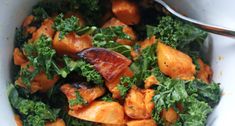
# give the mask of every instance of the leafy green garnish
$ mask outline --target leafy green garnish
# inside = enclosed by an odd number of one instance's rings
[[[164,108],[168,108],[174,105],[178,102],[183,101],[188,97],[188,95],[185,89],[185,82],[181,80],[174,80],[167,78],[163,83],[159,84],[158,88],[155,91],[156,95],[153,97],[153,101],[155,105],[155,108],[153,112],[153,118],[158,122],[162,121],[161,120],[160,115],[161,112]]]
[[[78,105],[82,105],[87,103],[81,96],[79,92],[80,91],[75,91],[76,97],[77,98],[69,100],[69,105],[71,106]]]
[[[52,109],[47,105],[44,103],[40,101],[36,101],[22,98],[23,97],[20,97],[17,91],[13,85],[11,84],[9,95],[9,99],[12,106],[22,117],[22,118],[24,125],[29,126],[44,126],[47,121],[55,121],[58,115],[59,111],[59,109]]]
[[[116,101],[112,98],[112,94],[110,93],[107,94],[101,97],[101,100],[109,102]]]
[[[186,112],[187,113],[181,114],[180,113],[180,117],[182,121],[182,124],[185,126],[204,126],[206,122],[207,118],[207,116],[212,110],[212,108],[205,102],[197,100],[195,97],[191,96],[187,98],[184,104],[185,104],[185,108],[184,108]]]
[[[70,58],[65,56],[66,57],[63,57],[65,63],[65,67],[60,69],[58,69],[57,73],[63,77],[66,78],[69,73],[73,71],[77,71],[80,75],[85,76],[88,82],[92,81],[96,83],[97,84],[101,84],[103,83],[103,79],[101,75],[96,71],[92,65],[88,63],[83,60],[79,60],[75,61]]]
[[[202,43],[207,35],[205,32],[189,24],[184,23],[181,21],[173,18],[169,16],[166,16],[161,18],[160,22],[156,27],[152,26],[147,26],[147,32],[148,36],[156,35],[157,36],[166,44],[170,46],[178,49],[182,49],[190,43],[196,41],[198,41]]]
[[[34,21],[41,23],[42,22],[47,18],[49,17],[49,16],[45,10],[45,9],[41,7],[36,7],[38,8],[34,8],[32,12],[32,14],[34,17]]]
[[[110,27],[102,29],[98,29],[95,34],[93,38],[93,45],[96,47],[106,48],[114,51],[124,55],[124,56],[129,57],[130,57],[131,47],[127,45],[123,45],[116,42],[114,40],[117,38],[130,40],[131,39],[130,36],[129,36],[122,31],[123,27],[119,26],[115,26],[117,27]]]
[[[73,16],[72,16],[69,18],[64,19],[64,15],[62,13],[58,15],[55,19],[55,21],[53,27],[56,31],[60,31],[60,33],[59,38],[63,39],[65,35],[71,32],[75,32],[80,35],[87,33],[89,34],[93,33],[96,29],[96,27],[81,27],[79,24],[79,19],[77,17]]]
[[[135,80],[136,82],[136,78],[124,77],[126,76],[122,77],[121,76],[120,83],[119,85],[118,83],[117,89],[119,90],[120,94],[123,99],[125,98],[128,92],[132,86],[132,85],[136,83]]]

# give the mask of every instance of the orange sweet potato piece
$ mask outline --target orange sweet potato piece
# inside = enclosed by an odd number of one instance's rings
[[[49,19],[45,19],[42,24],[41,27],[36,30],[32,35],[32,41],[34,41],[41,37],[41,35],[44,35],[51,38],[52,40],[55,31],[54,30],[52,27],[52,26],[54,22],[52,19],[48,18]]]
[[[156,122],[152,119],[147,119],[149,120],[135,120],[127,122],[127,126],[157,126]]]
[[[198,62],[200,66],[200,69],[197,74],[197,78],[198,78],[207,83],[210,83],[212,74],[213,74],[212,69],[200,59],[198,59]]]
[[[124,124],[103,124],[100,126],[127,126]]]
[[[175,49],[160,42],[158,42],[157,49],[158,64],[161,72],[173,78],[178,78],[184,80],[190,80],[194,79],[195,70],[195,66],[192,62],[192,59],[187,55],[182,52]]]
[[[19,115],[14,115],[15,123],[16,121],[16,126],[23,126],[23,123]]]
[[[128,25],[138,24],[140,21],[140,16],[138,6],[136,5],[137,4],[128,0],[113,0],[112,3],[112,10],[115,16],[121,21]]]
[[[54,122],[49,122],[44,125],[46,126],[66,126],[64,120],[62,119],[58,119],[60,118],[56,119],[56,121]]]
[[[147,47],[153,45],[156,41],[156,37],[154,36],[150,37],[152,38],[148,38],[144,40],[144,41],[140,43],[141,49],[142,50]]]
[[[160,83],[159,82],[155,76],[154,75],[150,75],[150,76],[146,78],[144,82],[145,84],[144,85],[145,89],[146,89],[150,88],[152,85],[156,85]]]
[[[60,34],[60,32],[57,32],[55,36],[54,37],[53,41],[52,45],[53,43],[53,47],[57,52],[57,53],[61,54],[74,55],[79,52],[85,49],[92,47],[92,40],[91,36],[87,35],[85,35],[79,36],[75,34],[77,33],[73,33],[73,32],[66,35],[63,39],[59,38]]]
[[[75,91],[78,91],[81,97],[88,103],[92,102],[93,101],[97,98],[101,96],[105,93],[105,89],[101,87],[97,86],[92,88],[87,88],[86,86],[82,86],[82,87],[78,89],[69,84],[64,84],[66,85],[61,86],[61,91],[65,94],[68,99],[69,100],[76,99],[76,95]],[[77,104],[79,105],[69,106],[69,108],[74,110],[78,110],[78,109],[83,107],[83,105],[81,105]]]
[[[22,24],[23,27],[27,27],[28,26],[33,22],[34,18],[34,16],[32,15],[28,15],[30,16],[27,16],[24,20]]]
[[[27,62],[28,62],[26,57],[24,55],[20,50],[19,48],[15,48],[14,51],[13,56],[14,64],[17,65],[21,65],[26,63]]]
[[[81,57],[88,61],[89,63],[93,64],[95,69],[104,77],[106,81],[110,81],[116,78],[131,64],[131,60],[130,60],[124,56],[116,52],[112,51],[102,48],[90,48],[81,52],[79,55]]]
[[[116,42],[121,43],[119,44],[129,45],[133,45],[134,41],[138,38],[137,37],[135,33],[132,28],[128,26],[122,22],[115,18],[112,18],[104,24],[103,27],[104,28],[115,26],[123,26],[123,32],[131,37],[131,40],[121,39],[117,38]]]
[[[154,94],[154,91],[150,89],[146,90],[143,90],[139,89],[135,86],[133,86],[127,95],[126,100],[125,98],[124,109],[127,116],[133,119],[147,119],[151,117],[152,110],[154,106],[154,104],[152,102],[152,98]]]
[[[133,75],[133,72],[129,69],[131,68],[127,68],[123,71],[124,72],[120,74],[117,78],[112,81],[108,82],[107,80],[105,83],[106,86],[112,94],[112,97],[115,98],[120,98],[120,92],[117,88],[117,86],[120,82],[121,77],[125,76],[130,77],[134,76]]]
[[[71,110],[69,111],[69,115],[79,119],[95,122],[99,123],[110,124],[123,124],[125,123],[123,107],[117,102],[112,102],[98,101],[94,101],[86,107],[80,109],[75,111]]]
[[[167,109],[169,110],[164,109],[162,112],[162,116],[165,121],[169,123],[171,123],[171,124],[176,122],[178,118],[178,115],[175,110],[171,107],[172,108]]]

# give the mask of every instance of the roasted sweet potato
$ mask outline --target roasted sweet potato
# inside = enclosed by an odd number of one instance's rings
[[[195,66],[192,62],[192,59],[187,55],[182,52],[175,49],[162,43],[159,41],[157,46],[157,50],[158,64],[161,72],[173,78],[178,78],[184,80],[190,80],[194,79],[195,70]]]
[[[71,110],[69,111],[69,115],[79,119],[95,122],[99,123],[110,124],[124,124],[125,122],[124,118],[124,114],[123,107],[117,102],[112,102],[98,101],[94,101],[86,107],[80,109],[76,111]]]
[[[13,56],[14,64],[17,65],[22,65],[28,62],[27,58],[26,58],[22,52],[21,52],[19,48],[15,48],[14,51]]]
[[[14,115],[15,120],[16,124],[16,126],[23,126],[23,124],[22,120],[21,120],[19,115]]]
[[[150,88],[152,85],[156,85],[160,83],[159,82],[155,76],[154,75],[150,75],[150,76],[146,78],[144,82],[145,84],[144,85],[145,89],[146,89]]]
[[[26,27],[30,25],[33,21],[34,20],[34,16],[32,15],[28,15],[30,16],[27,16],[24,20],[22,24],[22,27]]]
[[[126,126],[126,124],[103,124],[100,126]]]
[[[96,70],[104,77],[106,81],[110,82],[112,80],[117,78],[131,63],[131,62],[129,59],[122,55],[116,52],[112,51],[102,48],[89,48],[79,53],[79,57],[81,57],[88,61],[89,63],[93,64]]]
[[[138,6],[136,5],[137,4],[128,0],[113,0],[112,3],[112,10],[115,16],[121,21],[128,25],[132,25],[137,24],[140,22],[140,16]]]
[[[75,91],[78,91],[81,97],[88,103],[92,102],[93,101],[97,98],[101,96],[105,93],[105,89],[99,86],[97,86],[92,88],[88,88],[84,85],[85,86],[81,86],[81,88],[78,88],[78,89],[69,84],[66,84],[60,87],[61,91],[65,94],[69,101],[70,100],[74,99],[76,98],[76,94]],[[78,110],[78,109],[83,107],[83,105],[81,105],[77,104],[79,105],[69,106],[69,108],[74,110]]]
[[[85,49],[92,47],[92,40],[91,36],[87,35],[85,35],[79,36],[75,34],[77,33],[73,33],[73,32],[66,35],[63,39],[59,38],[60,34],[60,31],[59,33],[58,31],[54,37],[53,42],[53,47],[57,52],[57,53],[61,54],[74,55],[79,52]]]
[[[156,40],[155,36],[150,37],[152,38],[147,38],[142,42],[140,43],[141,49],[142,50],[149,46],[153,45],[156,41]]]
[[[49,122],[44,125],[46,126],[66,126],[64,120],[63,119],[59,119],[59,118],[54,122]]]
[[[150,89],[146,90],[143,90],[139,89],[135,86],[133,86],[127,95],[126,100],[125,98],[124,109],[127,116],[133,119],[147,119],[151,117],[152,110],[154,106],[154,104],[152,102],[152,96],[154,95],[154,91]]]
[[[55,32],[53,28],[52,27],[52,26],[54,22],[52,19],[48,18],[49,19],[45,19],[40,28],[37,29],[32,35],[32,41],[34,41],[41,37],[41,35],[44,35],[51,38],[52,39],[54,35],[54,31]]]
[[[172,108],[167,109],[169,110],[164,109],[162,112],[162,116],[165,121],[169,123],[171,123],[171,124],[176,122],[178,118],[178,115],[175,110],[171,107]]]
[[[130,77],[134,76],[133,75],[133,72],[129,69],[131,68],[127,68],[122,72],[124,73],[121,73],[118,77],[111,81],[110,82],[106,81],[105,84],[106,86],[112,94],[112,97],[115,98],[120,98],[121,96],[120,97],[120,92],[117,88],[117,86],[120,82],[121,77],[125,76]]]
[[[147,119],[149,120],[135,120],[127,122],[127,126],[157,126],[156,122],[152,119]]]
[[[122,22],[115,18],[112,18],[104,24],[103,27],[104,28],[115,26],[123,26],[123,32],[130,36],[131,38],[131,40],[120,39],[118,37],[116,41],[117,42],[121,44],[128,45],[133,45],[135,40],[137,39],[137,37],[135,33],[132,28],[128,26]]]
[[[211,79],[213,73],[211,68],[200,59],[198,59],[198,62],[200,66],[200,69],[197,74],[197,78],[198,78],[207,83],[210,83]]]

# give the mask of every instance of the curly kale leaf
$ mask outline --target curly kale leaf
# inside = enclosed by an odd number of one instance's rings
[[[202,101],[207,102],[211,107],[215,106],[219,102],[221,94],[220,88],[219,84],[213,82],[209,84],[207,84],[203,82],[200,80],[195,80],[190,82],[186,85],[186,89],[188,93],[188,94],[193,95],[199,100]]]
[[[185,89],[185,82],[181,80],[174,80],[167,78],[163,83],[159,84],[158,88],[155,91],[156,95],[153,97],[153,101],[155,105],[155,108],[152,114],[153,118],[158,122],[161,122],[160,113],[164,108],[168,108],[175,105],[177,102],[184,101],[188,96],[188,94],[186,90]]]
[[[129,36],[122,31],[123,27],[119,26],[115,26],[117,27],[110,27],[102,29],[97,29],[93,38],[93,45],[96,47],[106,48],[112,50],[121,54],[125,56],[130,58],[131,47],[127,45],[123,45],[116,42],[115,41],[116,38],[125,39],[130,40],[131,39],[130,36]]]
[[[119,85],[118,83],[117,89],[119,90],[120,94],[123,99],[125,98],[128,92],[132,86],[132,85],[136,83],[135,80],[136,82],[136,78],[124,77],[126,76],[122,77],[121,76],[120,83]]]
[[[60,75],[65,78],[66,78],[69,73],[73,71],[78,71],[76,72],[80,73],[84,78],[85,76],[88,82],[92,81],[96,83],[97,84],[101,84],[103,83],[103,79],[101,75],[96,71],[92,65],[88,63],[83,60],[77,60],[75,61],[70,58],[65,56],[66,57],[63,57],[65,63],[65,67],[63,68],[58,69],[57,72]]]
[[[166,16],[161,18],[159,23],[156,27],[154,26],[147,26],[147,35],[150,36],[155,35],[159,37],[164,43],[174,48],[181,49],[183,49],[191,43],[195,42],[196,43],[203,43],[203,42],[207,35],[207,33],[189,24],[183,22],[179,20],[173,18],[169,16]]]
[[[69,100],[69,105],[72,106],[80,104],[78,105],[80,105],[88,103],[83,99],[78,91],[75,91],[76,97],[77,98]]]
[[[188,97],[184,103],[185,108],[183,109],[185,109],[185,113],[181,114],[180,115],[181,121],[182,119],[182,124],[186,126],[204,126],[206,122],[208,114],[212,111],[212,109],[206,102],[197,100],[195,97],[191,96],[189,97]]]
[[[35,101],[27,99],[20,97],[15,87],[11,84],[10,86],[9,99],[12,106],[22,117],[22,118],[24,125],[29,126],[44,126],[47,121],[55,121],[58,115],[59,111],[59,109],[51,109],[50,106],[49,106],[44,103],[40,101]]]
[[[34,17],[34,22],[39,23],[41,24],[45,19],[49,17],[48,13],[46,12],[44,8],[40,7],[35,7],[37,8],[33,8],[32,14]]]

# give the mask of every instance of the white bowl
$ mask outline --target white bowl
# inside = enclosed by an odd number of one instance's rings
[[[220,102],[208,119],[207,126],[234,126],[235,102],[235,93],[234,95],[235,87],[235,39],[228,38],[210,34],[208,39],[209,41],[204,44],[206,45],[204,50],[207,54],[214,72],[213,80],[221,83],[221,87],[223,91],[223,94]],[[32,6],[38,1],[35,0],[1,0],[0,9],[0,103],[0,126],[14,126],[15,124],[12,110],[9,103],[7,95],[7,86],[10,81],[10,65],[12,61],[12,56],[14,37],[16,27],[20,26],[22,21],[30,11]],[[214,23],[223,22],[225,26],[231,26],[235,27],[235,8],[232,16],[225,16],[222,12],[226,11],[227,7],[231,6],[230,2],[234,3],[234,0],[205,0],[211,2],[207,3],[211,10],[206,10],[203,15],[206,15],[205,19],[209,20]],[[216,14],[219,18],[215,19],[211,14]],[[234,4],[231,5],[234,6]]]

